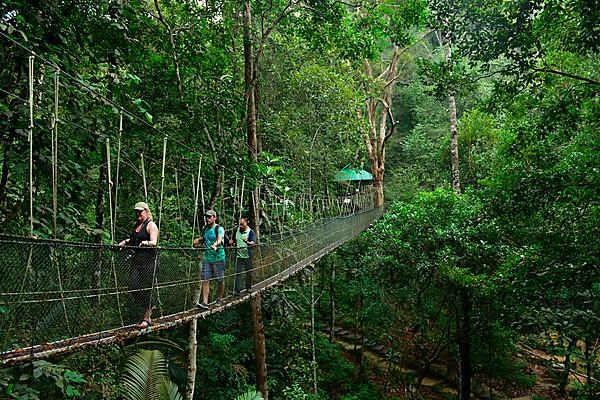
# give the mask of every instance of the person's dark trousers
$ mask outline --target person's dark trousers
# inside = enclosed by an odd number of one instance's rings
[[[242,289],[241,284],[242,286],[242,273],[246,270],[245,285],[246,290],[250,290],[252,285],[252,258],[241,258],[237,257],[236,263],[235,292],[240,293]]]

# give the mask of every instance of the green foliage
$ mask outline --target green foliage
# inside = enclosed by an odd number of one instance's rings
[[[243,393],[235,398],[235,400],[262,400],[263,398],[260,392],[253,390],[248,390],[247,392]]]
[[[49,395],[54,395],[58,393],[64,398],[72,399],[81,398],[81,391],[82,384],[86,383],[86,379],[79,373],[69,369],[65,365],[54,364],[41,360],[25,366],[2,370],[0,376],[0,384],[1,394],[10,398],[26,400],[38,400]]]
[[[179,392],[177,386],[169,380],[168,376],[166,359],[160,351],[156,350],[146,350],[142,349],[130,357],[125,365],[123,374],[121,379],[125,390],[124,396],[128,399],[133,400],[179,400],[183,398]]]

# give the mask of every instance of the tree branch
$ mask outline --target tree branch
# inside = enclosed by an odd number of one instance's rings
[[[549,68],[533,68],[533,71],[539,73],[549,73],[554,74],[565,77],[582,81],[592,84],[596,85],[600,85],[600,82],[584,77],[553,69]]]

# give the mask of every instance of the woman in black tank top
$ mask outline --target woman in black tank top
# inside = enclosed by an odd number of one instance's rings
[[[136,217],[136,221],[129,239],[125,239],[119,243],[119,247],[127,245],[134,247],[127,257],[130,265],[129,278],[129,289],[132,295],[132,299],[139,307],[143,309],[143,318],[138,327],[143,328],[147,328],[151,322],[151,316],[153,307],[151,303],[151,292],[154,275],[158,269],[158,254],[156,249],[158,237],[158,228],[152,219],[147,203],[140,202],[135,204]]]

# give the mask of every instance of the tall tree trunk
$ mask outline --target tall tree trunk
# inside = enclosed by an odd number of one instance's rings
[[[367,119],[369,128],[366,138],[366,144],[373,177],[373,200],[375,208],[383,205],[384,199],[383,183],[385,168],[385,145],[390,136],[394,133],[396,125],[392,108],[393,91],[397,77],[397,72],[400,53],[400,48],[394,44],[392,57],[389,66],[378,78],[382,78],[386,81],[381,98],[368,98],[365,102],[365,112]],[[373,72],[369,60],[364,61],[366,73],[370,78],[374,78]],[[391,125],[388,132],[388,117]]]
[[[571,356],[576,347],[576,340],[570,339],[572,338],[567,337],[568,346],[565,355],[564,359],[563,370],[561,378],[559,385],[559,389],[560,393],[564,395],[566,392],[566,388],[568,384],[568,380],[571,369]]]
[[[195,388],[195,380],[197,367],[196,363],[197,349],[197,319],[195,318],[190,321],[189,325],[188,346],[189,344],[187,380],[186,391],[185,396],[186,400],[193,400]]]
[[[590,352],[591,342],[589,338],[586,338],[583,345],[584,347],[585,364],[586,376],[586,383],[591,386],[592,380],[592,373],[591,375],[592,369],[593,360],[590,354]]]
[[[244,38],[243,42],[244,46],[244,63],[245,69],[244,73],[245,85],[246,107],[246,119],[247,143],[250,158],[255,164],[257,161],[258,149],[256,111],[255,82],[254,83],[255,71],[252,36],[252,31],[251,4],[249,0],[246,0],[244,4],[243,25]],[[253,229],[258,237],[260,228],[260,219],[258,187],[252,191],[252,197],[249,202],[250,216],[250,225]]]
[[[329,335],[329,339],[331,343],[335,342],[334,326],[335,324],[335,297],[336,293],[335,289],[336,271],[336,265],[335,261],[331,261],[331,266],[330,291],[330,319],[329,323],[330,327]]]
[[[188,347],[189,347],[188,360],[187,380],[185,396],[187,400],[192,400],[194,395],[197,364],[196,355],[197,357],[197,320],[195,317],[189,324]],[[165,19],[161,11],[159,0],[154,0],[155,7],[157,11],[159,21],[164,25],[168,33],[171,47],[171,54],[175,71],[179,99],[183,104],[193,121],[194,115],[193,110],[189,103],[185,102],[183,87],[180,71],[180,64],[178,55],[176,50],[175,37],[172,29]],[[209,208],[214,208],[215,194],[218,190],[218,179],[215,179],[215,185],[211,199],[209,203]],[[210,145],[214,148],[210,135],[207,135]],[[215,163],[215,169],[217,169],[217,163]],[[213,156],[217,153],[213,151]],[[200,297],[198,292],[196,297]]]
[[[315,332],[315,306],[314,283],[314,270],[310,275],[310,304],[311,326],[311,342],[312,364],[313,389],[315,396],[318,392],[317,377],[317,368],[316,355]]]
[[[268,400],[267,372],[266,365],[266,346],[265,342],[264,329],[261,306],[261,295],[259,294],[252,298],[250,303],[254,342],[256,366],[257,370],[256,374],[258,389],[262,393],[264,400]]]
[[[448,103],[450,127],[451,139],[450,143],[451,161],[451,181],[453,190],[459,195],[461,192],[460,175],[459,162],[458,143],[457,120],[457,116],[455,94],[453,90],[451,90],[448,95]],[[449,39],[447,39],[445,47],[445,55],[446,61],[449,65],[451,62],[451,45]]]
[[[7,202],[5,201],[6,197],[5,198],[6,189],[8,184],[9,170],[9,158],[10,142],[10,138],[7,138],[7,140],[3,140],[3,151],[2,170],[0,180],[0,206],[6,210]],[[11,131],[15,131],[12,128]]]
[[[252,40],[251,21],[251,5],[249,0],[246,0],[244,6],[244,15],[243,19],[244,33],[244,49],[245,77],[246,114],[247,132],[247,142],[251,159],[257,161],[257,134],[256,113],[254,71],[254,60]]]
[[[461,288],[459,292],[460,302],[460,307],[457,318],[457,337],[459,357],[459,396],[460,400],[469,400],[471,391],[471,376],[472,372],[471,367],[470,349],[471,307],[471,299],[468,289]]]
[[[245,75],[246,115],[247,143],[249,151],[249,155],[252,162],[256,163],[258,154],[257,141],[256,111],[254,83],[254,60],[252,38],[252,33],[251,4],[250,0],[244,2],[243,26],[244,36],[244,55]],[[256,369],[256,376],[258,388],[262,394],[264,399],[268,400],[268,394],[266,360],[266,348],[261,306],[262,299],[260,293],[252,298],[250,303],[254,342]],[[252,194],[252,200],[250,203],[251,214],[250,212],[251,224],[258,235],[259,228],[259,210],[258,188],[255,188]]]
[[[106,149],[99,149],[102,157],[99,174],[98,185],[95,209],[95,229],[99,232],[103,231],[104,223],[104,209],[107,174],[107,158]],[[98,254],[93,265],[92,276],[92,283],[95,296],[91,298],[92,306],[97,306],[99,302],[99,291],[101,284],[101,278],[102,268],[104,261],[104,255],[102,248],[98,248]],[[102,234],[98,233],[94,237],[95,242],[102,243]]]
[[[222,191],[221,186],[221,180],[220,178],[224,168],[222,165],[215,163],[213,170],[214,170],[214,174],[215,178],[213,181],[213,185],[210,198],[207,205],[207,208],[214,209],[216,204],[217,198]],[[220,212],[224,212],[221,209]]]

